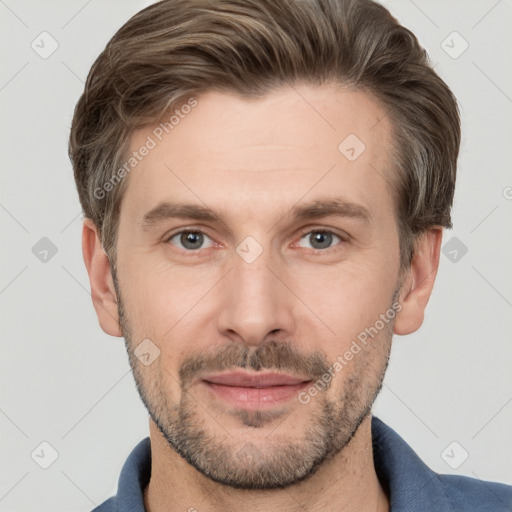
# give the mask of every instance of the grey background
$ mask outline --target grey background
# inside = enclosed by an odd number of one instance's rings
[[[0,218],[2,238],[0,281],[0,309],[2,332],[0,379],[0,420],[1,436],[0,511],[88,511],[114,493],[122,464],[137,442],[148,434],[148,417],[136,391],[122,340],[105,335],[98,325],[89,294],[89,284],[81,253],[81,214],[66,150],[72,112],[91,64],[113,34],[130,16],[150,3],[139,0],[73,1],[0,0],[1,34],[0,50],[1,160]],[[374,412],[399,432],[431,468],[439,472],[464,474],[481,479],[512,483],[511,459],[512,395],[512,320],[512,200],[511,143],[512,75],[508,57],[511,46],[512,1],[508,0],[454,1],[401,0],[385,2],[399,20],[417,34],[439,72],[459,98],[463,121],[463,139],[453,216],[454,230],[445,232],[439,273],[422,328],[413,335],[395,338],[390,367]],[[51,41],[38,36],[45,30],[59,43],[55,52],[44,60],[31,46],[33,41],[48,52]],[[40,443],[46,441],[59,455],[46,470],[39,465],[51,462],[52,449]],[[466,40],[469,46],[460,56]]]

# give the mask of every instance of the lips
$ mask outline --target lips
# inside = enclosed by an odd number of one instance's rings
[[[294,397],[312,381],[306,379],[278,373],[250,373],[246,371],[236,371],[232,372],[210,375],[203,378],[203,382],[215,398],[228,403],[236,408],[255,410],[268,409],[284,403]]]
[[[255,388],[265,388],[277,386],[292,386],[308,381],[304,379],[276,373],[255,374],[251,374],[244,372],[229,372],[231,373],[220,374],[206,377],[204,380],[211,383],[228,386]]]

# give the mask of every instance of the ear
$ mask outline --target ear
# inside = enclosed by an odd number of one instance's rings
[[[88,273],[91,289],[91,295],[93,303],[100,325],[104,332],[112,336],[121,337],[122,333],[119,323],[117,300],[108,257],[103,249],[97,229],[91,219],[84,219],[82,235],[82,248],[85,265]]]
[[[416,241],[414,255],[410,267],[407,272],[401,289],[399,301],[402,307],[396,317],[394,328],[395,334],[402,335],[410,334],[418,330],[423,323],[425,310],[433,288],[438,269],[443,230],[443,226],[435,226],[428,230]]]

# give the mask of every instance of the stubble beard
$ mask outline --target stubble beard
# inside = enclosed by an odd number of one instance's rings
[[[268,490],[288,487],[310,477],[326,462],[342,451],[354,436],[362,422],[370,414],[372,405],[381,389],[388,364],[394,321],[389,322],[378,340],[372,340],[373,346],[368,346],[352,360],[351,374],[345,377],[343,389],[337,399],[328,398],[328,393],[322,391],[306,405],[298,405],[286,414],[262,411],[235,410],[230,414],[237,416],[246,431],[245,438],[251,439],[251,428],[258,432],[269,424],[269,434],[261,441],[239,440],[222,427],[222,417],[213,419],[214,413],[204,412],[208,404],[199,405],[188,386],[192,372],[185,383],[181,378],[181,397],[179,403],[169,404],[168,394],[162,386],[162,369],[147,371],[134,354],[135,343],[116,279],[113,279],[117,292],[120,322],[131,366],[139,394],[152,419],[170,447],[199,472],[214,481],[233,488],[251,490]],[[220,350],[221,358],[214,354],[207,359],[215,369],[231,366],[256,370],[269,369],[294,369],[298,366],[311,366],[311,361],[303,362],[289,345],[272,342],[255,348],[234,343]],[[300,437],[293,440],[286,433],[286,420],[304,407],[310,407],[309,423]],[[186,360],[179,369],[182,376],[184,367],[191,369],[201,366],[202,356],[198,355]],[[316,353],[317,372],[329,368],[325,356]]]

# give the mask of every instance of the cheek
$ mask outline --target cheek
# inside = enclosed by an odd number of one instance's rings
[[[304,321],[310,325],[327,325],[326,350],[331,349],[339,350],[357,336],[361,331],[375,323],[381,313],[385,313],[389,306],[393,288],[392,280],[384,278],[382,271],[363,264],[354,264],[346,262],[342,265],[338,265],[334,267],[324,267],[295,274],[291,287],[309,308],[304,308]]]
[[[148,257],[134,258],[130,261],[125,260],[123,270],[122,291],[127,311],[130,313],[130,320],[134,326],[143,329],[148,329],[157,333],[161,336],[175,324],[187,315],[215,283],[215,276],[212,270],[208,273],[198,267],[185,268],[181,266],[171,265],[167,262]]]

